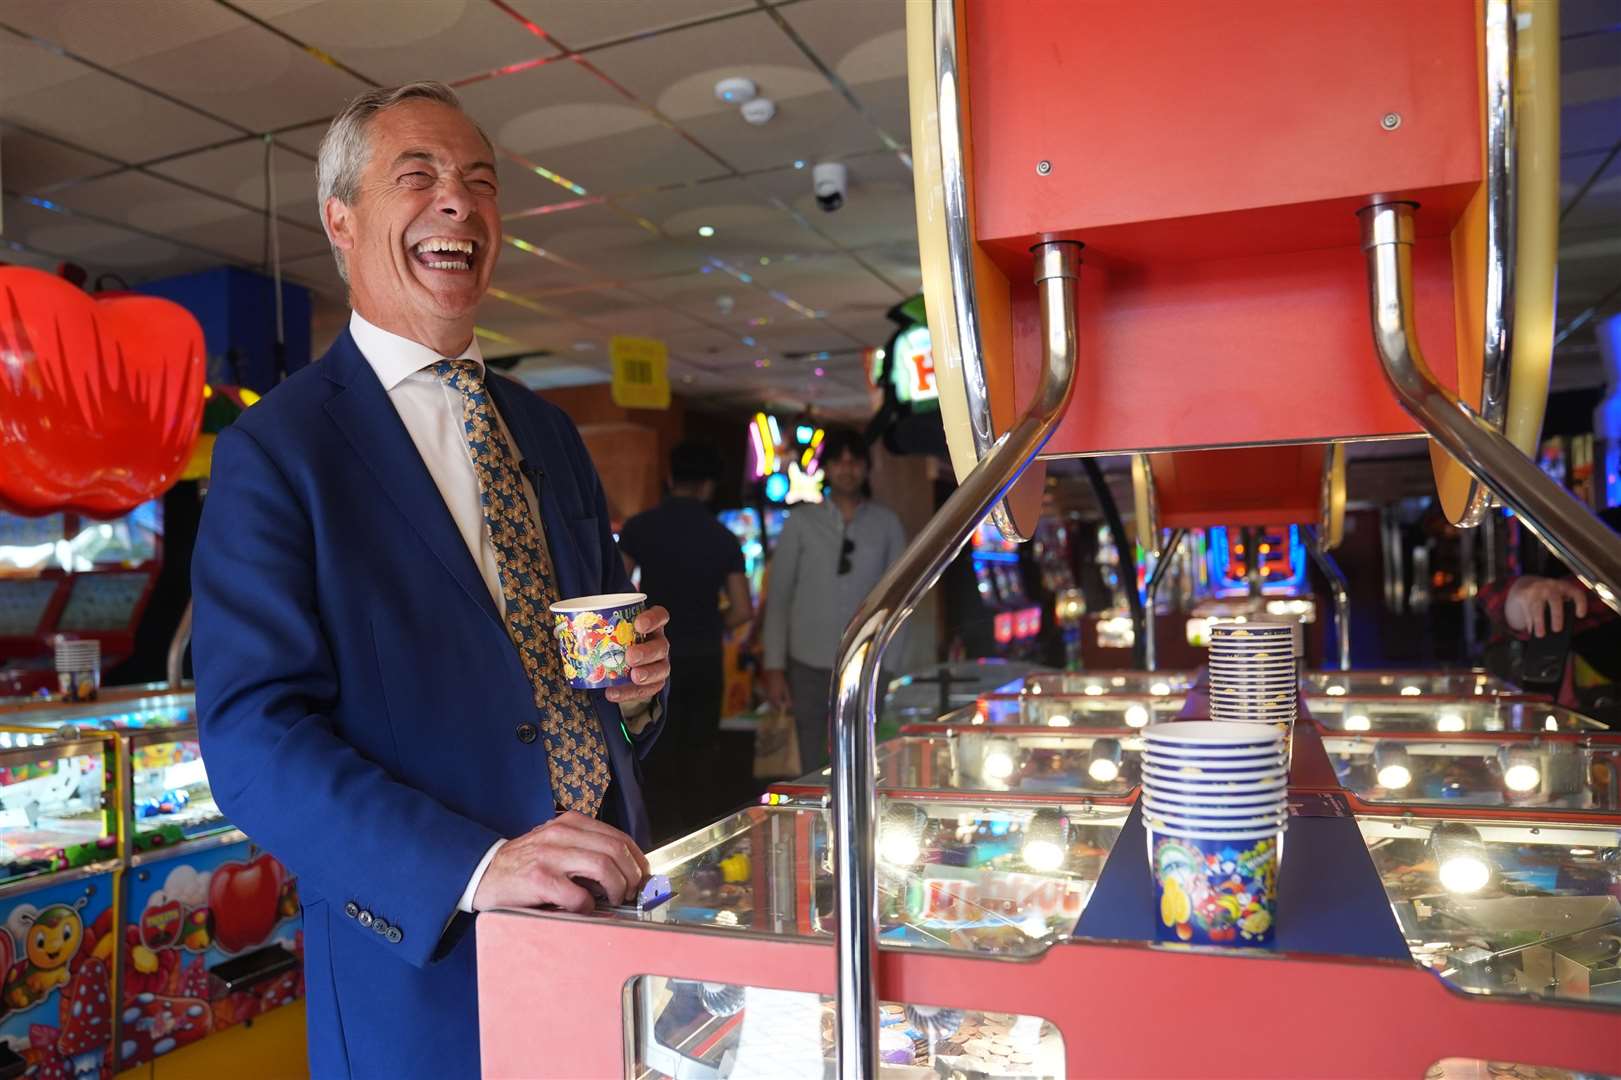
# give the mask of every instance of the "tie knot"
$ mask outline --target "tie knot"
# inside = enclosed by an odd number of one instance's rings
[[[464,358],[437,361],[431,368],[437,377],[455,389],[465,392],[483,390],[483,379],[479,367],[474,361]]]

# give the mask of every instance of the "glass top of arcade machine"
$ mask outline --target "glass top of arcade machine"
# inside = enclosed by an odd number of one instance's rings
[[[1546,702],[1493,698],[1461,700],[1431,700],[1421,699],[1344,697],[1312,697],[1306,707],[1315,721],[1329,732],[1397,732],[1453,734],[1466,733],[1573,733],[1606,731],[1604,724],[1578,713]]]
[[[1125,799],[1140,785],[1142,739],[1126,729],[1115,735],[1088,735],[1072,732],[1001,734],[992,729],[981,731],[960,731],[950,736],[904,736],[881,743],[877,748],[877,786],[892,793],[905,792],[958,795],[991,800],[1007,795],[1059,801],[1069,797]],[[824,769],[799,780],[774,787],[784,802],[801,801],[807,794],[817,806],[825,799],[830,783],[830,770]]]
[[[1078,672],[1057,672],[1033,674],[997,688],[998,693],[1024,693],[1034,695],[1135,695],[1183,697],[1194,685],[1197,673],[1193,671],[1098,670]]]
[[[1332,696],[1373,697],[1378,696],[1458,698],[1476,696],[1521,695],[1519,688],[1480,669],[1413,671],[1363,669],[1346,671],[1308,671],[1303,674],[1303,691],[1309,696]]]
[[[1361,803],[1440,806],[1458,812],[1463,808],[1492,808],[1532,812],[1546,810],[1621,813],[1621,736],[1576,735],[1532,736],[1507,741],[1396,734],[1382,736],[1325,734],[1321,740],[1342,786]]]
[[[1460,817],[1432,818],[1365,816],[1357,822],[1414,959],[1456,988],[1473,993],[1531,995],[1621,1007],[1621,837],[1616,824],[1573,825]]]
[[[881,797],[877,845],[881,940],[887,946],[1011,956],[1031,956],[1070,936],[1129,813],[1129,807],[1070,804],[1021,805],[935,799],[913,801]],[[649,854],[653,872],[669,877],[671,898],[643,916],[667,924],[744,930],[802,937],[831,936],[835,917],[828,813],[820,808],[757,807],[746,809]]]

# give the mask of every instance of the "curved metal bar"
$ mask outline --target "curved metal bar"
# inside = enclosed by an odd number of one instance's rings
[[[1155,607],[1158,590],[1186,533],[1184,527],[1173,530],[1160,552],[1146,584],[1146,597],[1144,605],[1145,666],[1148,671],[1157,670],[1156,627],[1156,616]]]
[[[1345,671],[1351,670],[1350,625],[1350,605],[1348,579],[1323,544],[1319,530],[1307,526],[1308,550],[1313,560],[1328,581],[1333,593],[1338,660],[1338,670]]]
[[[166,657],[166,672],[168,689],[179,690],[184,686],[184,656],[192,638],[193,616],[192,602],[188,600],[179,624],[171,640]]]
[[[1485,0],[1486,156],[1486,267],[1480,416],[1501,433],[1505,425],[1513,348],[1514,278],[1517,242],[1517,193],[1515,103],[1516,23],[1511,0]],[[1466,528],[1478,526],[1492,505],[1491,491],[1477,480],[1472,482],[1468,502],[1456,525]]]
[[[996,443],[983,358],[983,342],[980,328],[968,206],[968,189],[959,93],[956,0],[935,0],[934,15],[935,68],[941,172],[948,263],[951,282],[951,317],[936,331],[935,348],[957,358],[964,382],[968,415],[976,459],[983,462]],[[1020,543],[1030,539],[1018,529],[1004,502],[999,498],[991,513],[992,522],[1006,538]]]
[[[833,702],[832,828],[835,855],[838,1061],[841,1080],[871,1080],[878,1072],[878,1020],[875,825],[877,809],[874,739],[875,703],[880,657],[900,625],[961,549],[994,503],[1005,495],[1051,436],[1073,395],[1076,356],[1075,283],[1080,273],[1079,243],[1044,243],[1034,248],[1042,322],[1044,359],[1040,384],[1029,410],[970,473],[869,594],[843,634],[834,675]]]
[[[1412,260],[1414,203],[1396,202],[1373,205],[1358,211],[1370,284],[1370,312],[1375,346],[1387,378],[1405,409],[1465,468],[1490,489],[1611,608],[1621,612],[1621,537],[1607,529],[1583,504],[1557,484],[1491,424],[1437,382],[1420,351],[1413,315]]]

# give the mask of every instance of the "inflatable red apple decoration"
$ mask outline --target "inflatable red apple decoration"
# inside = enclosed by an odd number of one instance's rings
[[[168,300],[128,293],[93,298],[60,277],[25,267],[0,266],[0,508],[32,516],[69,510],[99,517],[117,517],[166,491],[180,476],[199,432],[207,356],[201,327],[186,309]]]

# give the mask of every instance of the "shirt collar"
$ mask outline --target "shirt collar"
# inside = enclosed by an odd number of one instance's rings
[[[441,357],[434,349],[375,326],[356,312],[352,312],[349,327],[351,335],[360,351],[377,376],[385,391],[390,392],[407,379],[442,359],[467,359],[476,364],[482,377],[486,371],[476,334],[458,357]]]

